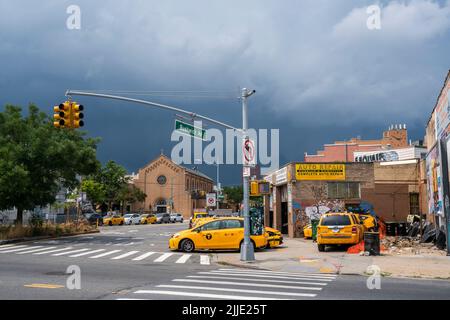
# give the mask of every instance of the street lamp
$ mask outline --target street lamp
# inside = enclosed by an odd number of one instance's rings
[[[244,240],[240,247],[241,254],[240,261],[255,261],[254,248],[250,238],[250,228],[249,205],[249,177],[246,175],[244,175],[243,180],[243,198],[244,210],[243,214],[244,220]],[[242,127],[243,133],[243,148],[245,142],[248,138],[247,129],[248,131],[248,116],[247,99],[257,91],[253,90],[249,90],[243,87],[241,96],[242,102],[242,115],[243,123]],[[243,173],[246,167],[250,166],[243,161]]]

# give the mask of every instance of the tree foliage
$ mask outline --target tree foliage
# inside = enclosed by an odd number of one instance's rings
[[[18,212],[17,221],[21,224],[23,210],[31,210],[38,206],[44,206],[55,201],[56,194],[61,187],[74,188],[79,184],[78,175],[88,175],[98,170],[99,164],[96,158],[96,147],[98,139],[85,138],[85,133],[81,131],[55,128],[52,124],[51,119],[34,105],[30,105],[28,109],[28,115],[23,117],[21,107],[6,105],[4,112],[0,112],[0,210],[16,207]]]

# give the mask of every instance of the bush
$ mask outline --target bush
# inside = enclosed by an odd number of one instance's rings
[[[83,232],[90,231],[96,228],[84,223],[72,223],[54,224],[49,222],[45,223],[42,219],[37,219],[32,222],[34,223],[27,226],[23,226],[19,225],[13,226],[0,226],[0,240],[17,239],[38,236],[54,236],[56,237],[64,235],[71,234],[78,232]]]

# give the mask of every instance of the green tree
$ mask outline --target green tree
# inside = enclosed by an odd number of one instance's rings
[[[95,204],[102,203],[106,201],[106,190],[105,186],[101,183],[98,182],[91,178],[87,178],[89,179],[83,179],[81,188],[83,192],[86,192],[87,199],[95,206]]]
[[[241,186],[227,186],[223,188],[223,194],[226,196],[227,202],[234,206],[237,210],[239,207],[240,203],[242,203],[243,199],[243,187]]]
[[[104,189],[105,193],[105,199],[108,204],[108,210],[111,210],[112,203],[119,199],[119,194],[123,188],[127,186],[129,182],[129,178],[126,177],[127,173],[126,169],[112,160],[110,160],[93,176],[93,180],[102,185]]]
[[[35,105],[30,105],[26,118],[22,114],[22,108],[15,106],[7,105],[4,111],[0,113],[0,210],[16,207],[17,211],[17,223],[21,224],[23,220],[23,210],[33,210],[36,206],[44,206],[54,202],[57,193],[61,187],[74,188],[79,185],[78,176],[90,174],[98,170],[99,164],[96,158],[96,147],[98,139],[85,138],[85,133],[81,131],[55,128],[47,115],[39,110]]]
[[[146,194],[140,189],[133,185],[127,185],[122,188],[118,193],[118,195],[117,199],[121,204],[121,210],[123,214],[125,207],[128,203],[140,202],[142,202],[146,199]]]

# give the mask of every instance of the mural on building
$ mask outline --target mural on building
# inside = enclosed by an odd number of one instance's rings
[[[441,215],[443,213],[442,206],[442,198],[443,200],[442,191],[442,184],[440,170],[440,166],[438,148],[436,145],[428,154],[426,158],[427,187],[428,201],[429,213]]]

